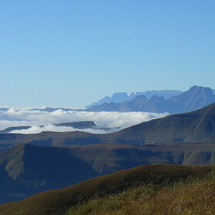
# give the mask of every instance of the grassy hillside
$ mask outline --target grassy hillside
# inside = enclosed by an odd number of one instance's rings
[[[191,166],[169,165],[148,165],[144,166],[141,166],[128,170],[121,171],[82,182],[67,188],[40,193],[21,201],[8,203],[0,206],[0,215],[9,215],[14,214],[19,215],[61,215],[66,213],[79,214],[73,211],[83,210],[79,207],[84,207],[88,204],[92,204],[92,200],[94,204],[98,204],[97,199],[106,198],[105,201],[107,201],[111,194],[115,199],[119,195],[119,200],[130,192],[140,201],[142,199],[140,195],[146,195],[148,200],[153,196],[153,201],[143,201],[140,207],[143,207],[140,211],[144,212],[144,207],[143,203],[147,205],[155,207],[155,213],[158,208],[154,203],[159,203],[159,205],[163,207],[163,211],[167,211],[168,199],[173,199],[174,195],[171,198],[171,189],[176,189],[176,194],[181,191],[176,187],[180,184],[182,191],[188,189],[189,193],[182,193],[184,199],[190,199],[194,202],[201,202],[206,200],[210,197],[213,202],[214,196],[214,192],[210,192],[208,188],[214,188],[214,176],[215,166]],[[191,195],[195,193],[201,183],[206,190],[204,195],[198,195],[194,198],[191,199]],[[177,197],[173,203],[172,207],[177,206],[177,203],[184,200]],[[185,211],[187,200],[180,210]],[[208,208],[201,205],[200,204],[200,211]],[[146,210],[150,209],[152,212],[154,208],[146,208]],[[100,210],[99,214],[103,214],[103,210]],[[130,205],[133,203],[127,199]],[[160,197],[164,197],[164,199],[159,200]],[[120,205],[117,210],[120,211]],[[128,214],[129,210],[128,211],[123,214]],[[81,213],[85,215],[89,213]],[[212,196],[207,196],[208,193]],[[91,214],[97,214],[92,212]]]
[[[64,187],[99,175],[108,174],[121,170],[127,169],[145,164],[175,164],[192,165],[215,164],[215,145],[211,144],[182,144],[146,145],[138,146],[122,144],[97,144],[93,145],[50,147],[38,146],[27,144],[18,144],[8,150],[0,153],[0,175],[1,181],[0,186],[1,190],[0,197],[0,203],[21,199],[37,192]]]
[[[121,170],[132,168],[144,164],[175,164],[192,165],[215,164],[215,145],[211,144],[180,144],[144,145],[140,146],[117,144],[97,144],[93,145],[50,147],[30,145],[31,144],[18,144],[8,150],[0,153],[0,187],[1,191],[0,196],[0,203],[22,199],[38,192],[65,187],[81,181],[101,175],[108,174]]]
[[[173,183],[175,184],[161,186],[159,187],[151,185],[142,185],[136,188],[132,188],[120,193],[116,194],[109,195],[105,197],[101,198],[96,198],[89,201],[84,204],[80,204],[76,206],[70,208],[64,215],[100,215],[98,214],[107,215],[144,215],[185,215],[189,214],[196,215],[215,214],[215,209],[214,205],[215,199],[215,181],[214,172],[207,179],[201,180],[197,179],[192,181]]]
[[[160,119],[153,120],[139,124],[120,131],[112,135],[112,139],[111,142],[117,142],[131,144],[157,144],[180,143],[202,143],[215,144],[215,103],[202,109],[184,114],[171,115]]]

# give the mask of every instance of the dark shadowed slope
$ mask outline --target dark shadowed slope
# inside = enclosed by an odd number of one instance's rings
[[[102,174],[108,174],[119,170],[128,169],[139,165],[148,164],[175,164],[192,165],[196,165],[215,164],[215,145],[211,144],[175,144],[167,145],[169,144],[151,145],[136,145],[110,144],[98,144],[94,145],[70,146],[66,147],[71,150],[71,154],[85,161],[90,165],[98,172]]]
[[[62,188],[81,181],[101,175],[94,170],[91,166],[82,160],[76,157],[71,154],[69,149],[64,148],[44,147],[25,144],[19,144],[4,152],[0,152],[0,176],[1,180],[0,187],[4,192],[0,194],[1,202],[17,199],[21,199],[26,196],[32,195],[32,194],[46,190],[53,189]]]
[[[130,168],[145,164],[179,164],[190,165],[215,164],[215,145],[211,144],[185,144],[139,145],[106,144],[86,145],[79,146],[77,145],[72,146],[54,147],[37,146],[25,144],[18,144],[7,151],[0,153],[0,203],[22,199],[38,192],[53,189],[61,188],[99,175],[112,173],[116,171]]]
[[[164,165],[148,165],[146,166],[141,166],[133,169],[121,171],[108,175],[99,177],[86,181],[77,184],[67,188],[40,193],[21,201],[17,202],[8,203],[0,206],[0,211],[1,215],[21,214],[24,215],[44,215],[63,214],[72,206],[74,206],[80,203],[85,203],[91,199],[102,197],[115,193],[119,193],[131,188],[137,187],[144,184],[151,184],[159,187],[174,184],[172,183],[179,182],[192,181],[195,179],[200,180],[207,177],[209,175],[214,171],[214,166],[186,166]]]

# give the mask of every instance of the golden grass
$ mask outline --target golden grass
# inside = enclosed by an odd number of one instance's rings
[[[70,208],[66,215],[136,215],[205,215],[211,215],[215,214],[215,176],[199,181],[198,180],[190,182],[183,183],[180,182],[170,186],[160,187],[152,185],[144,185],[137,188],[130,189],[119,194],[112,195],[102,198],[91,200],[87,203]]]
[[[206,214],[215,214],[215,210],[214,206],[215,200],[215,165],[199,166],[161,165],[144,165],[128,170],[124,170],[108,175],[102,176],[73,185],[73,186],[58,190],[54,190],[41,193],[35,195],[18,202],[13,202],[1,205],[0,210],[0,215],[83,215],[87,214],[92,215],[106,215],[110,214],[121,215],[152,215],[193,214],[197,215]]]

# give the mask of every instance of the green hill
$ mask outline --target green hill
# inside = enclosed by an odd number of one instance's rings
[[[158,199],[160,192],[165,196],[166,195],[166,199],[168,202],[168,194],[171,194],[170,189],[176,190],[179,185],[182,191],[187,189],[190,191],[181,200],[185,202],[190,194],[193,194],[199,184],[204,185],[204,189],[215,188],[214,175],[215,166],[210,165],[208,166],[191,166],[169,165],[146,165],[127,170],[123,170],[118,172],[88,180],[63,189],[49,191],[37,194],[21,201],[8,203],[1,205],[0,210],[1,215],[9,215],[14,214],[19,215],[61,215],[67,213],[67,214],[79,209],[89,203],[95,200],[95,201],[110,197],[110,195],[115,198],[117,194],[120,195],[130,191],[132,196],[134,192],[137,199],[144,194],[144,188],[148,196],[148,200],[159,203],[159,205],[153,205],[155,207],[163,205],[163,211],[169,212],[167,207],[168,203],[160,199],[160,203]],[[209,201],[212,202],[215,198],[214,193],[209,190],[205,190],[205,193],[201,193],[201,196],[192,196],[192,201],[198,203]],[[200,208],[196,205],[200,212],[208,209],[209,202],[205,207]],[[173,203],[172,207],[177,209],[177,202],[181,199],[175,199],[175,206]],[[144,214],[144,210],[151,209],[142,207],[142,214]],[[206,201],[204,198],[208,192],[212,196],[207,196]],[[118,211],[122,208],[118,205]],[[102,214],[104,210],[96,214]],[[172,214],[170,213],[159,213],[162,214]],[[182,212],[186,209],[181,208]],[[138,189],[142,190],[141,192],[136,190]],[[81,213],[84,214],[90,214],[90,210],[89,213]],[[197,214],[205,214],[203,213],[194,213]],[[213,210],[210,212],[215,212],[212,206]],[[130,204],[132,202],[126,201]],[[79,214],[75,212],[74,214]]]
[[[192,112],[181,114],[171,115],[163,118],[151,120],[147,122],[144,122],[127,128],[114,133],[106,134],[89,134],[80,132],[71,134],[66,140],[66,141],[62,139],[57,143],[62,145],[69,144],[84,144],[107,143],[117,143],[141,145],[146,144],[176,144],[180,143],[187,144],[215,144],[215,103],[214,103],[206,107]]]
[[[172,115],[159,119],[153,120],[136,125],[120,131],[112,135],[113,142],[117,142],[131,144],[156,144],[179,143],[210,143],[214,144],[215,136],[215,102],[213,104],[202,109],[184,114],[180,114]]]

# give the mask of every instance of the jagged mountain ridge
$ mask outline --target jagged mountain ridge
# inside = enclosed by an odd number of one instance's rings
[[[89,108],[96,105],[100,105],[104,103],[112,103],[112,102],[116,103],[120,103],[125,101],[129,101],[140,95],[144,95],[145,96],[149,99],[153,96],[155,95],[165,97],[163,98],[167,99],[173,96],[178,95],[182,93],[182,91],[176,90],[152,90],[150,91],[148,90],[144,92],[135,92],[137,93],[132,92],[129,96],[126,92],[121,92],[115,93],[110,97],[111,96],[106,96],[98,101],[99,102],[94,102],[94,103],[87,106],[85,107],[88,108]]]
[[[145,95],[140,95],[136,97],[129,101],[125,101],[120,103],[110,102],[112,103],[105,103],[98,105],[93,106],[87,109],[87,111],[110,111],[129,112],[136,111],[147,112],[151,112],[162,113],[167,112],[171,114],[179,113],[183,113],[199,109],[208,105],[215,102],[215,96],[212,90],[208,87],[204,87],[192,86],[189,90],[182,93],[178,95],[170,97],[171,98],[165,99],[164,97],[155,95],[148,99]]]

